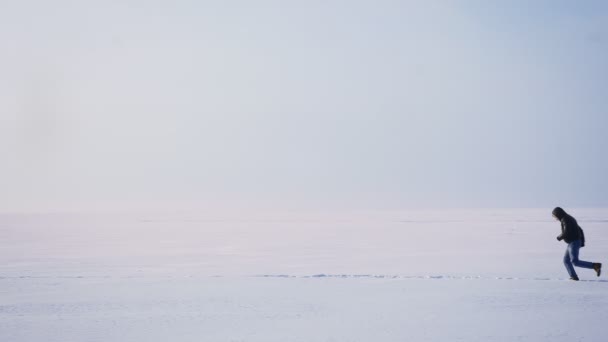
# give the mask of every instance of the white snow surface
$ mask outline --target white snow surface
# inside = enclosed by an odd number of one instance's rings
[[[550,209],[483,209],[475,210],[432,210],[377,212],[222,212],[204,211],[139,213],[51,214],[0,214],[0,341],[266,341],[606,341],[603,325],[608,319],[608,274],[597,279],[593,270],[577,269],[581,282],[570,281],[561,260],[567,245],[556,240],[561,225],[551,218]],[[581,260],[608,263],[608,209],[569,209],[586,232],[587,246],[581,250]]]

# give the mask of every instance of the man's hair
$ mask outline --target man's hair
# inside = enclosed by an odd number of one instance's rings
[[[553,209],[552,214],[559,219],[562,219],[566,214],[566,213],[561,207],[557,207]]]

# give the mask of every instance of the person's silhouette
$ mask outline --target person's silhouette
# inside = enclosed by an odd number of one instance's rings
[[[602,264],[579,260],[579,249],[585,246],[585,239],[584,232],[578,224],[575,218],[566,213],[562,208],[556,207],[552,213],[555,219],[561,222],[561,227],[562,233],[557,238],[558,242],[562,240],[568,244],[563,261],[566,268],[572,280],[578,281],[579,279],[574,269],[574,266],[583,268],[594,269],[598,277],[600,276]]]

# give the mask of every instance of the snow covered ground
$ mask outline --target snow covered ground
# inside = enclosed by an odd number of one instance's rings
[[[333,213],[190,212],[125,214],[0,214],[0,341],[460,341],[605,341],[603,326],[608,319],[608,277],[597,278],[592,270],[577,269],[582,282],[570,282],[561,261],[566,245],[554,239],[559,233],[559,223],[551,219],[550,209],[469,210]],[[571,209],[587,235],[587,246],[581,250],[581,259],[608,263],[608,209]]]

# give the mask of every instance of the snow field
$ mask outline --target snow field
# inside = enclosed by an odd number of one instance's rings
[[[377,213],[279,213],[218,214],[214,213],[4,215],[0,216],[0,260],[0,341],[410,341],[603,341],[601,329],[608,318],[608,277],[596,278],[591,270],[577,270],[582,281],[570,282],[561,261],[566,245],[555,240],[560,228],[545,210],[457,210]],[[608,210],[571,210],[587,234],[588,246],[581,250],[581,259],[601,262],[608,248]]]

